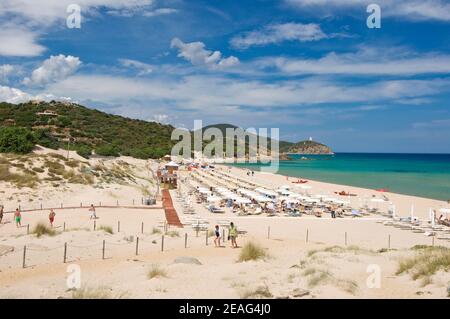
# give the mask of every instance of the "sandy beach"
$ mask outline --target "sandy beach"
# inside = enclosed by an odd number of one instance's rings
[[[428,277],[413,279],[410,272],[398,273],[400,262],[421,253],[412,246],[422,245],[450,247],[449,241],[387,225],[385,217],[377,215],[358,218],[298,217],[237,216],[227,209],[223,214],[210,214],[205,205],[194,202],[195,218],[204,220],[207,229],[197,232],[189,222],[194,216],[185,214],[177,190],[170,190],[180,220],[185,224],[183,228],[169,227],[165,233],[165,217],[160,200],[153,206],[141,205],[139,188],[122,183],[110,183],[107,188],[99,189],[89,185],[80,186],[67,184],[66,188],[47,189],[51,185],[39,187],[37,192],[46,189],[56,208],[62,202],[66,207],[71,203],[96,203],[98,219],[92,221],[88,207],[56,210],[54,236],[27,234],[29,224],[30,233],[39,222],[48,224],[48,209],[22,213],[22,227],[16,228],[11,214],[6,214],[0,227],[0,298],[74,298],[81,296],[67,287],[68,267],[75,264],[81,268],[82,297],[107,298],[446,298],[450,277],[444,269],[440,269]],[[216,224],[225,225],[232,221],[246,234],[239,235],[237,240],[240,247],[250,242],[261,245],[267,256],[261,260],[238,262],[242,248],[232,249],[226,237],[222,247],[215,248],[211,232]],[[397,208],[398,216],[409,216],[412,203],[415,208],[415,216],[427,220],[429,208],[437,209],[447,207],[445,202],[396,194],[384,193]],[[216,170],[275,189],[282,185],[293,185],[294,178],[256,172],[254,176],[248,177],[245,170],[226,166],[217,166]],[[357,206],[360,198],[379,196],[376,191],[310,181],[310,195],[320,193],[330,194],[344,190],[358,195],[350,199]],[[379,270],[379,286],[373,287],[368,283],[374,267]],[[192,180],[191,172],[181,168],[179,172],[180,180]],[[127,161],[142,169],[146,163],[126,158],[114,160]],[[1,183],[1,191],[10,196],[11,188],[5,183]],[[21,203],[26,202],[27,191],[21,190]],[[111,207],[99,207],[99,201],[111,202]],[[160,271],[151,279],[149,272],[156,267]],[[26,246],[25,269],[23,265],[24,246]],[[186,189],[187,183],[181,182],[181,191]],[[10,209],[15,206],[5,201],[5,206]],[[180,262],[179,257],[190,257]],[[193,263],[193,258],[201,264]]]

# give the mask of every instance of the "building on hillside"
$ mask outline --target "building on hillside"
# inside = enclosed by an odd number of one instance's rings
[[[43,112],[37,112],[36,115],[41,116],[50,116],[55,117],[59,115],[54,111],[52,110],[46,110]]]

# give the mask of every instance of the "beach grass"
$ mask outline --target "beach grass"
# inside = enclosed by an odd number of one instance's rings
[[[114,234],[113,230],[111,226],[110,226],[103,225],[99,226],[98,230],[100,230],[110,234]]]
[[[268,286],[266,285],[262,285],[252,289],[247,289],[242,291],[240,295],[241,299],[248,299],[267,298],[271,298],[274,296],[273,295],[270,291]]]
[[[166,231],[166,235],[170,237],[180,237],[180,235],[178,231],[168,231],[167,233]]]
[[[155,227],[153,227],[151,233],[152,234],[161,234],[162,232],[159,228]]]
[[[268,256],[267,253],[263,247],[262,247],[258,244],[250,241],[244,245],[239,255],[238,262],[241,262],[264,259]]]
[[[44,235],[53,236],[54,236],[58,233],[56,231],[45,224],[43,223],[38,223],[34,228],[32,232],[32,234],[35,234],[38,238]]]
[[[415,246],[410,249],[415,252],[414,256],[405,258],[400,260],[396,274],[398,275],[406,273],[410,274],[413,280],[422,280],[422,285],[426,285],[432,282],[432,276],[441,270],[447,272],[450,270],[450,248],[439,246],[426,246],[422,245],[420,246]]]
[[[149,279],[158,278],[166,278],[168,277],[167,272],[158,265],[157,264],[153,264],[147,274],[147,278]]]
[[[316,254],[321,253],[341,254],[346,253],[363,254],[372,255],[376,253],[375,251],[367,249],[361,248],[359,246],[353,245],[347,247],[343,247],[335,245],[336,246],[325,247],[327,248],[321,249],[316,249],[308,251],[307,256],[310,257],[314,257]]]
[[[87,287],[82,287],[82,288],[74,290],[72,293],[72,299],[122,299],[127,297],[127,293],[126,292],[122,292],[114,294],[113,294],[111,289],[106,287],[91,288]]]
[[[307,282],[308,288],[313,288],[322,285],[332,285],[350,294],[355,295],[359,287],[357,283],[352,280],[336,278],[330,271],[311,267],[304,270],[302,274],[303,276],[307,277]]]

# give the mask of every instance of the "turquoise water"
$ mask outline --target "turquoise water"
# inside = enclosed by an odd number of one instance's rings
[[[388,188],[391,192],[411,195],[442,200],[450,200],[450,154],[373,154],[351,153],[338,153],[334,155],[303,155],[309,160],[301,160],[302,155],[291,155],[294,161],[280,161],[279,174],[304,178],[325,182],[347,185],[372,189]],[[244,167],[257,171],[262,164],[236,164],[233,166]]]

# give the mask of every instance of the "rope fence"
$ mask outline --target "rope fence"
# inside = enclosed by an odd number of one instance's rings
[[[164,232],[160,234],[144,234],[142,228],[142,233],[138,235],[126,237],[118,239],[126,242],[117,242],[104,238],[98,242],[87,244],[77,244],[69,242],[52,247],[40,247],[34,244],[24,245],[22,250],[21,247],[14,247],[14,252],[6,254],[2,258],[13,255],[21,255],[21,265],[23,269],[32,266],[38,266],[32,261],[41,258],[46,260],[43,264],[65,263],[83,260],[99,259],[103,260],[116,257],[137,256],[151,252],[156,253],[184,249],[197,249],[203,247],[205,248],[211,245],[209,241],[209,230],[201,230],[205,237],[200,236],[196,236],[196,231],[192,230],[188,233],[172,235],[168,232]],[[362,239],[352,237],[348,230],[337,235],[341,240],[323,243],[329,245],[358,245]],[[313,245],[322,240],[319,232],[313,233],[309,227],[304,230],[305,245]],[[390,233],[386,233],[385,242],[381,244],[381,250],[392,250],[395,245],[395,237]],[[437,245],[439,241],[444,242],[432,236],[431,238],[425,238],[419,243],[433,246]],[[267,231],[267,241],[276,241],[280,239],[273,236],[273,227],[268,226]],[[225,229],[222,227],[222,234],[221,243],[224,244],[229,240],[225,235]],[[15,257],[17,267],[19,264],[18,257]],[[294,239],[301,240],[302,235]],[[166,228],[165,224],[162,227]]]
[[[45,206],[42,202],[36,206],[25,206],[21,204],[17,204],[16,208],[17,208],[22,212],[34,212],[50,210],[64,210],[90,208],[91,205],[93,205],[97,208],[115,208],[138,209],[163,209],[163,207],[155,204],[150,204],[147,200],[142,197],[139,201],[134,199],[127,201],[121,201],[117,200],[113,202],[102,201],[85,203],[81,202],[76,204],[75,203],[65,204],[66,203],[53,204]],[[5,214],[11,214],[15,212],[15,208],[10,210],[4,211]],[[0,206],[2,205],[0,202]]]

